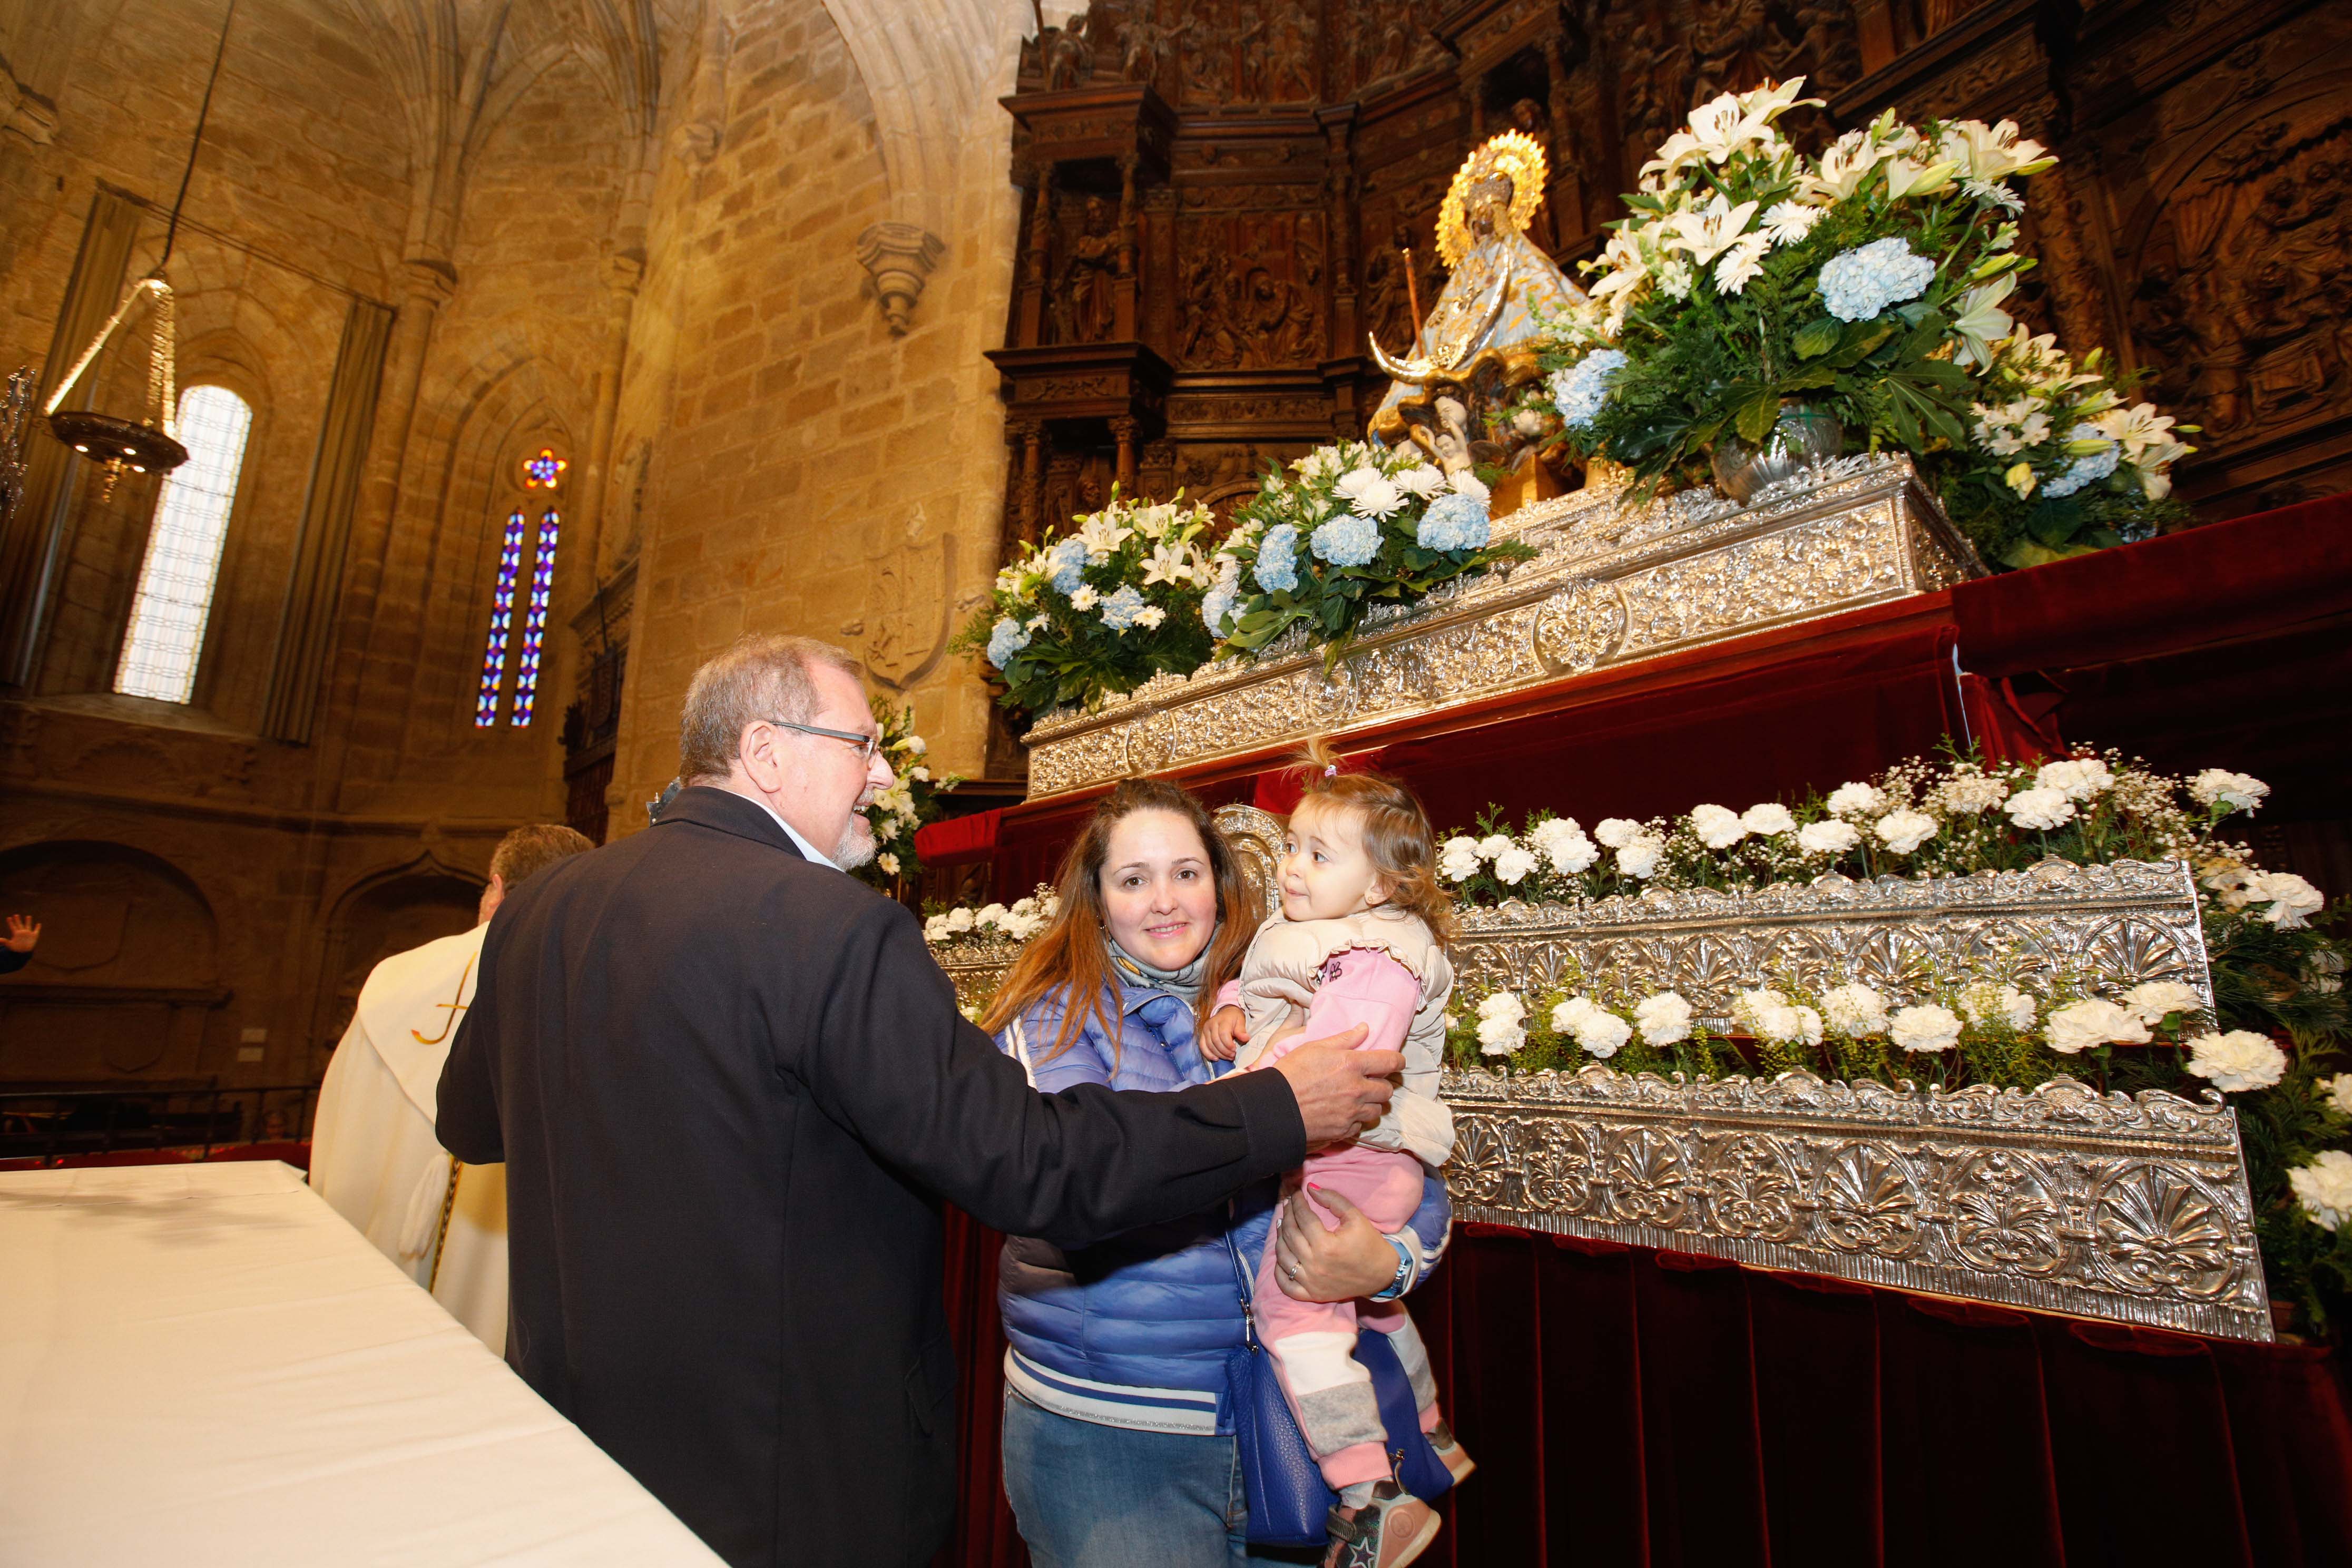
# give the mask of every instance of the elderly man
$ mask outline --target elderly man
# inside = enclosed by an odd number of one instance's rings
[[[436,1089],[460,1019],[470,1004],[487,924],[508,893],[550,866],[594,846],[568,826],[540,824],[515,828],[496,845],[474,928],[385,958],[370,973],[319,1091],[310,1174],[311,1187],[491,1348],[503,1350],[508,1305],[503,1168],[492,1165],[457,1170],[436,1137]]]
[[[685,699],[679,793],[647,831],[554,869],[511,900],[489,929],[477,995],[441,1082],[439,1134],[462,1160],[508,1163],[513,1293],[509,1361],[732,1563],[870,1566],[924,1563],[946,1536],[951,1518],[955,1375],[940,1296],[940,1198],[999,1228],[1074,1246],[1202,1208],[1378,1118],[1402,1057],[1351,1049],[1361,1031],[1303,1047],[1277,1067],[1171,1094],[1123,1094],[1091,1086],[1045,1097],[969,1022],[907,910],[839,871],[874,852],[857,806],[890,783],[856,664],[838,649],[805,639],[755,636],[701,668]]]

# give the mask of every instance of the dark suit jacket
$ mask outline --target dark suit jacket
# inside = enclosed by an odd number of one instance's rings
[[[1279,1074],[1244,1074],[1176,1094],[1034,1093],[1022,1069],[964,1018],[908,911],[833,868],[805,861],[760,805],[720,790],[688,788],[647,831],[538,873],[506,900],[487,932],[477,994],[439,1081],[439,1139],[464,1162],[507,1163],[512,1288],[507,1356],[521,1375],[735,1564],[921,1564],[952,1522],[955,1372],[941,1301],[940,1198],[999,1229],[1076,1246],[1212,1205],[1242,1184],[1298,1165],[1306,1151],[1300,1114]]]

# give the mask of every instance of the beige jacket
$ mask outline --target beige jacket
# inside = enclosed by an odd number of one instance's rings
[[[1277,913],[1261,926],[1244,962],[1238,987],[1250,1037],[1236,1057],[1237,1068],[1255,1066],[1280,1030],[1303,1020],[1327,963],[1337,953],[1354,949],[1379,949],[1406,969],[1420,982],[1421,996],[1402,1047],[1406,1059],[1399,1091],[1381,1122],[1360,1136],[1361,1145],[1412,1152],[1433,1169],[1444,1165],[1454,1147],[1450,1113],[1438,1095],[1445,1037],[1444,1012],[1454,984],[1453,967],[1425,922],[1405,911],[1377,909],[1339,920],[1292,921]]]

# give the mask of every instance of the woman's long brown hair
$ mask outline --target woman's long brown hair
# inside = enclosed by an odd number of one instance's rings
[[[1101,877],[1112,831],[1119,821],[1137,811],[1162,810],[1181,817],[1192,826],[1205,848],[1215,890],[1217,921],[1196,1006],[1196,1026],[1205,1024],[1218,987],[1236,973],[1259,922],[1260,893],[1247,870],[1197,798],[1162,779],[1134,779],[1120,782],[1099,803],[1064,858],[1056,877],[1059,908],[1049,926],[1030,942],[993,996],[981,1026],[993,1035],[1044,997],[1066,986],[1067,997],[1058,1037],[1042,1059],[1051,1059],[1073,1047],[1091,1017],[1116,1048],[1118,1037],[1117,1005],[1108,999],[1118,978],[1110,960]]]

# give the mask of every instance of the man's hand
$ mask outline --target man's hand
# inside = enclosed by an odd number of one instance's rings
[[[37,944],[42,929],[38,922],[26,916],[13,914],[6,916],[7,936],[0,941],[0,945],[12,952],[22,953],[33,952]]]
[[[1368,1032],[1360,1024],[1341,1034],[1306,1043],[1286,1054],[1274,1068],[1288,1080],[1301,1114],[1309,1148],[1344,1141],[1378,1121],[1393,1091],[1390,1079],[1402,1071],[1405,1063],[1402,1052],[1354,1049]]]
[[[1200,1035],[1198,1042],[1203,1056],[1214,1060],[1232,1061],[1236,1058],[1238,1045],[1248,1038],[1244,1014],[1239,1006],[1226,1005],[1216,1010]]]

